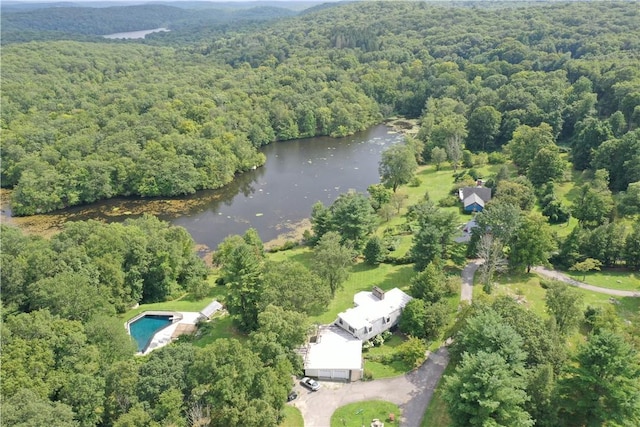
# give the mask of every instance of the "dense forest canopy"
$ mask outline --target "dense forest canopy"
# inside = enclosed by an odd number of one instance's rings
[[[166,47],[135,44],[60,41],[23,43],[3,46],[2,101],[3,154],[2,185],[13,189],[13,213],[25,216],[120,195],[179,195],[227,184],[235,175],[264,161],[256,149],[269,142],[318,135],[344,136],[362,129],[392,114],[423,118],[423,136],[430,150],[451,129],[464,129],[469,150],[496,149],[507,143],[518,126],[550,125],[553,141],[574,146],[573,163],[578,170],[591,167],[593,151],[606,141],[608,150],[619,151],[631,143],[633,159],[638,147],[626,134],[640,123],[639,11],[632,3],[577,3],[513,7],[449,6],[414,3],[353,3],[317,9],[250,31],[230,31],[223,37],[204,37],[195,30],[190,35],[166,33],[153,43]],[[616,177],[614,190],[625,190],[628,183],[640,179],[633,161],[626,165],[607,163],[597,167],[627,170],[628,179]],[[445,113],[434,106],[447,101],[456,113],[443,119],[429,116]],[[490,118],[496,123],[491,129],[481,126]],[[605,120],[617,116],[615,123]]]
[[[117,196],[179,195],[221,186],[264,161],[260,147],[271,142],[319,135],[346,136],[396,114],[419,120],[420,132],[384,154],[380,164],[381,183],[369,187],[369,194],[346,193],[328,207],[318,202],[311,211],[308,263],[270,259],[256,230],[224,239],[215,255],[225,307],[239,329],[228,330],[235,338],[186,338],[139,359],[118,315],[135,304],[211,295],[206,268],[187,232],[148,216],[119,223],[75,222],[48,240],[3,225],[0,278],[2,285],[2,420],[5,425],[108,426],[275,426],[281,421],[292,373],[301,373],[300,347],[308,333],[308,315],[322,313],[354,273],[354,258],[362,254],[368,264],[412,264],[418,272],[405,282],[414,298],[403,315],[401,330],[419,339],[439,339],[447,322],[447,298],[460,289],[460,278],[444,273],[450,264],[465,265],[465,246],[454,243],[458,217],[426,196],[406,209],[406,222],[376,232],[376,226],[405,209],[401,187],[416,181],[417,162],[450,163],[456,188],[475,184],[474,164],[503,165],[487,184],[495,196],[476,217],[467,255],[486,259],[477,272],[487,294],[492,291],[492,277],[502,271],[523,272],[548,261],[582,272],[611,267],[640,268],[640,9],[633,3],[435,4],[412,2],[362,2],[314,7],[302,13],[261,24],[229,20],[220,26],[203,24],[210,13],[155,5],[95,11],[60,9],[2,18],[15,38],[2,46],[2,186],[12,189],[12,212],[25,216]],[[454,426],[483,422],[505,425],[639,424],[638,322],[618,319],[613,305],[583,308],[582,294],[570,287],[545,282],[546,320],[507,296],[454,311],[459,321],[451,355],[458,368],[442,383]],[[172,31],[140,41],[109,41],[91,37],[143,12],[154,28],[175,14]],[[553,182],[566,180],[570,162],[580,178],[571,207],[564,206]],[[578,223],[564,239],[556,239],[549,223],[566,223],[572,214]],[[54,23],[58,16],[65,27],[25,31],[26,22]],[[591,334],[581,347],[570,334],[580,326]],[[405,255],[390,255],[399,243],[397,232],[408,242]],[[98,16],[111,16],[102,29],[89,23]],[[421,361],[427,349],[420,343],[417,353]]]

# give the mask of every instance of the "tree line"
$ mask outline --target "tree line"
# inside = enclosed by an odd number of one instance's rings
[[[578,170],[593,167],[609,170],[612,191],[625,191],[630,183],[638,181],[637,134],[631,134],[640,123],[638,65],[631,52],[637,51],[640,38],[634,19],[638,13],[631,4],[617,3],[610,7],[600,4],[531,5],[523,7],[448,7],[418,3],[379,3],[320,8],[258,28],[241,28],[211,39],[195,30],[191,39],[165,34],[155,45],[55,42],[14,44],[3,49],[3,142],[2,186],[14,188],[13,203],[16,215],[29,215],[120,195],[179,195],[226,184],[235,174],[262,163],[256,148],[272,141],[321,135],[346,136],[394,114],[423,118],[420,139],[425,143],[424,158],[429,161],[435,147],[447,150],[451,159],[462,158],[461,143],[472,152],[497,150],[513,139],[541,138],[538,159],[514,158],[518,167],[536,183],[558,175],[561,165],[553,142],[572,148],[571,160]],[[586,16],[598,16],[598,32]],[[607,22],[616,22],[615,30]]]

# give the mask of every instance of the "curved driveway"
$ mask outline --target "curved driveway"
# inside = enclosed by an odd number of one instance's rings
[[[435,353],[431,353],[425,363],[415,370],[399,377],[368,381],[360,381],[348,383],[321,382],[322,386],[316,393],[303,388],[299,385],[295,386],[300,395],[292,404],[301,410],[305,423],[305,427],[328,427],[333,413],[340,407],[353,402],[373,400],[383,400],[392,402],[398,405],[402,410],[401,425],[415,427],[420,425],[426,407],[431,399],[434,390],[448,362],[448,352],[446,347],[440,347]]]
[[[360,401],[375,400],[382,400],[389,401],[398,405],[403,412],[399,424],[410,427],[416,427],[421,424],[424,412],[430,401],[434,391],[448,363],[449,357],[447,348],[444,344],[435,352],[430,354],[425,362],[417,369],[398,377],[369,381],[362,381],[347,383],[323,382],[319,391],[311,392],[297,384],[296,389],[299,394],[299,398],[290,403],[301,411],[306,427],[329,427],[330,419],[335,410],[344,405]],[[473,260],[462,271],[462,278],[461,301],[471,301],[473,280],[474,275],[482,260]]]
[[[615,290],[615,289],[604,288],[591,285],[578,281],[558,271],[546,269],[545,267],[535,267],[531,270],[536,273],[552,279],[561,281],[577,287],[596,292],[621,297],[640,297],[640,292],[634,291]]]

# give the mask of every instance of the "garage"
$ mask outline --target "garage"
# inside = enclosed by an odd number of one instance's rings
[[[332,325],[323,327],[318,332],[318,337],[314,343],[309,344],[304,361],[305,375],[323,380],[346,381],[352,381],[360,379],[362,375],[362,342],[337,326]]]

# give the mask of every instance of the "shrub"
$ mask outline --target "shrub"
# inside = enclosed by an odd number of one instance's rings
[[[364,369],[362,379],[364,381],[369,381],[374,379],[373,373],[372,371],[368,369]]]
[[[443,207],[452,207],[457,206],[459,202],[459,198],[454,195],[450,195],[443,198],[438,201],[438,206]]]
[[[506,163],[507,159],[507,158],[503,153],[497,152],[493,152],[488,155],[488,160],[489,164],[502,164]]]

